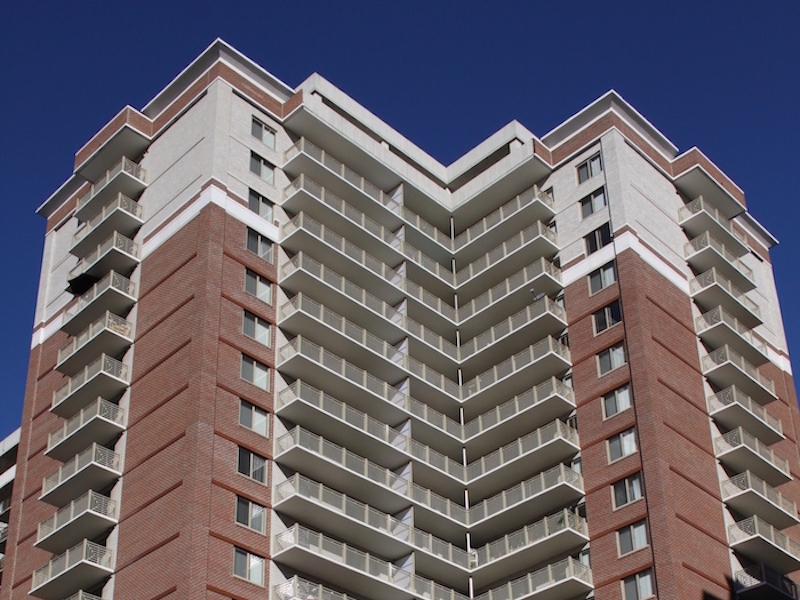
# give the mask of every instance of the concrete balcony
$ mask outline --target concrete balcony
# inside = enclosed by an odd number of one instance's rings
[[[753,365],[759,366],[769,361],[768,352],[766,344],[754,335],[752,331],[721,306],[719,306],[696,318],[695,325],[697,334],[710,348],[717,348],[725,344],[740,354]]]
[[[69,600],[104,600],[99,596],[94,595],[88,593],[81,590],[75,594],[66,599]]]
[[[8,535],[8,525],[4,524],[0,524],[0,553],[5,553]]]
[[[326,580],[341,588],[365,597],[389,600],[407,600],[410,595],[416,598],[438,598],[450,600],[468,600],[468,596],[430,580],[421,577],[408,570],[399,568],[393,563],[367,553],[320,533],[296,524],[289,529],[275,536],[272,559],[279,564],[285,564],[299,571],[322,572],[326,574]]]
[[[692,239],[708,231],[712,236],[719,240],[737,257],[743,256],[749,252],[749,246],[744,234],[734,228],[731,221],[724,216],[717,208],[701,196],[678,209],[678,222]]]
[[[111,271],[78,298],[77,302],[64,311],[61,330],[71,335],[76,335],[106,312],[110,312],[119,315],[126,315],[136,302],[136,285],[127,278],[115,272]]]
[[[713,268],[726,277],[738,288],[743,291],[750,291],[756,287],[753,271],[748,267],[721,242],[714,237],[708,232],[705,232],[694,238],[684,245],[684,255],[688,263],[696,272],[703,273]]]
[[[60,600],[84,588],[99,584],[113,573],[114,567],[114,556],[112,551],[105,547],[85,539],[82,542],[66,551],[65,553],[55,557],[45,566],[33,572],[30,595],[47,600]]]
[[[52,412],[63,417],[70,417],[84,407],[93,399],[98,397],[113,398],[119,395],[127,389],[130,379],[128,367],[121,362],[106,355],[102,354],[69,379],[67,384],[54,391],[51,407]]]
[[[111,236],[103,241],[78,262],[68,275],[69,286],[68,291],[76,295],[82,294],[104,275],[110,271],[129,274],[140,262],[139,245],[118,232],[114,232]]]
[[[727,346],[723,346],[702,357],[701,363],[704,376],[713,384],[719,388],[735,387],[753,397],[761,397],[773,400],[777,399],[774,382],[763,374],[753,365],[742,357],[742,355]]]
[[[748,471],[721,482],[722,496],[724,502],[731,508],[743,516],[749,516],[756,515],[780,529],[800,523],[798,516],[796,504],[759,478]]]
[[[777,455],[766,445],[744,429],[739,427],[714,440],[714,444],[716,456],[725,466],[737,473],[750,471],[772,486],[780,485],[791,480],[791,476],[788,461]]]
[[[118,520],[117,502],[94,491],[90,491],[60,509],[51,517],[38,525],[37,536],[35,546],[53,553],[62,551],[77,544],[83,539],[92,539],[101,535],[117,524]]]
[[[43,478],[42,492],[39,499],[44,502],[58,506],[63,506],[90,489],[102,489],[117,480],[121,475],[121,457],[111,450],[94,443],[62,465],[55,473]]]
[[[568,600],[587,594],[593,590],[592,574],[589,567],[569,557],[502,585],[474,596],[476,600]]]
[[[114,440],[124,431],[126,422],[125,411],[117,405],[99,397],[95,401],[85,407],[48,435],[48,446],[45,454],[50,457],[62,461],[66,461],[93,442],[104,446],[109,444]]]
[[[56,369],[64,374],[72,376],[80,371],[101,352],[113,356],[118,356],[125,352],[133,343],[134,335],[134,327],[133,323],[113,313],[105,312],[102,316],[73,338],[63,347],[58,352]]]
[[[135,201],[122,194],[118,195],[102,207],[100,211],[82,224],[73,236],[70,253],[78,257],[83,257],[105,239],[117,232],[126,237],[132,238],[144,223],[144,211],[142,206]]]
[[[102,211],[103,207],[107,205],[109,201],[120,194],[128,197],[135,198],[146,188],[145,171],[137,164],[123,156],[121,160],[108,170],[95,182],[84,196],[78,199],[75,216],[82,221],[88,221]]]
[[[756,562],[763,562],[781,572],[790,572],[800,569],[800,545],[765,521],[756,516],[738,522],[728,527],[728,539],[732,549]]]
[[[734,580],[737,597],[742,600],[800,600],[800,590],[796,583],[783,574],[762,563],[760,563],[735,573]]]
[[[730,387],[707,398],[707,405],[710,416],[726,430],[731,430],[741,427],[765,443],[772,444],[784,439],[781,420],[772,415],[761,405],[735,387]]]
[[[723,306],[732,315],[748,328],[754,328],[762,323],[759,307],[726,277],[714,267],[689,281],[690,294],[697,304],[707,311],[719,306]]]

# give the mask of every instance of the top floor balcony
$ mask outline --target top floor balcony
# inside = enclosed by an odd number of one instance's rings
[[[691,238],[695,238],[705,232],[709,232],[714,237],[719,240],[736,256],[741,257],[749,252],[749,246],[745,235],[733,226],[732,222],[727,218],[714,206],[701,196],[679,208],[678,217],[679,223]]]
[[[81,224],[73,236],[71,254],[78,257],[83,257],[115,232],[132,239],[144,222],[144,208],[134,200],[120,193],[106,204],[93,216],[87,221]]]
[[[104,173],[99,179],[95,181],[87,193],[78,199],[75,216],[82,221],[88,221],[103,209],[109,200],[121,193],[126,196],[136,198],[146,188],[145,177],[145,171],[138,164],[123,156],[121,160]]]

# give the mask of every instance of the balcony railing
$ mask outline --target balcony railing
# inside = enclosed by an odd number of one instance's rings
[[[688,259],[693,255],[707,248],[711,248],[721,255],[725,259],[749,281],[754,281],[753,271],[731,252],[728,249],[724,244],[716,239],[708,231],[704,233],[688,242],[684,245],[684,256]]]
[[[143,221],[144,215],[143,207],[137,202],[120,193],[110,202],[103,207],[98,214],[95,215],[85,222],[73,236],[73,246],[80,242],[117,209],[121,210],[130,214],[138,221]]]
[[[125,411],[117,405],[102,398],[97,398],[95,402],[91,403],[66,421],[57,429],[48,435],[48,452],[61,443],[67,438],[76,432],[93,419],[99,417],[117,425],[121,428],[125,425]]]
[[[761,405],[752,400],[752,398],[742,392],[735,387],[730,387],[707,398],[707,407],[710,414],[713,414],[726,407],[736,405],[740,406],[774,430],[782,434],[782,424],[780,419],[771,414]]]
[[[88,512],[92,512],[115,521],[117,517],[117,502],[94,491],[90,491],[61,508],[51,517],[38,525],[37,534],[37,544],[58,530],[66,526]]]
[[[800,590],[795,582],[785,575],[762,563],[748,567],[734,574],[734,578],[737,591],[741,592],[767,585],[782,593],[784,598],[795,600],[800,600]],[[757,598],[757,596],[752,596],[752,598]]]
[[[69,280],[76,278],[83,274],[98,262],[99,260],[113,249],[128,255],[132,258],[131,263],[138,262],[139,256],[139,245],[132,240],[126,237],[118,232],[114,232],[111,236],[102,242],[93,250],[79,261],[76,266],[71,269],[68,275]]]
[[[54,473],[43,478],[42,495],[46,494],[91,464],[96,464],[109,470],[119,473],[121,460],[120,455],[111,450],[93,443],[92,445],[81,452],[64,464]]]
[[[123,156],[121,160],[113,166],[97,181],[92,185],[88,192],[77,201],[76,212],[80,211],[84,207],[88,204],[95,195],[101,190],[116,176],[120,173],[124,172],[144,182],[145,178],[145,171],[140,165]]]
[[[775,386],[773,381],[762,374],[756,367],[746,360],[738,353],[733,350],[726,345],[710,353],[702,358],[702,365],[704,374],[727,362],[734,365],[762,387],[766,389],[771,395],[775,396]]]
[[[723,502],[724,501],[744,491],[753,491],[791,515],[797,520],[797,507],[795,503],[781,494],[780,492],[750,472],[746,471],[721,482]]]
[[[113,313],[107,312],[94,322],[86,329],[71,339],[69,343],[62,347],[58,352],[58,364],[63,362],[103,331],[107,330],[125,338],[131,342],[133,341],[133,323]]]
[[[758,455],[764,460],[786,474],[790,473],[788,461],[774,453],[772,449],[767,446],[754,436],[740,427],[728,432],[715,440],[715,447],[718,456],[738,446],[745,446]]]
[[[750,328],[745,325],[722,306],[719,306],[711,310],[696,318],[695,325],[697,334],[701,336],[706,331],[718,324],[723,323],[728,326],[760,353],[765,356],[767,355],[767,349],[766,344],[755,336]]]
[[[800,562],[800,543],[796,542],[770,524],[763,520],[756,515],[733,524],[728,527],[728,537],[731,544],[733,545],[756,536],[763,538],[779,548],[799,562]]]
[[[56,407],[66,400],[70,396],[82,388],[88,382],[98,375],[103,374],[125,383],[129,383],[129,374],[128,367],[121,362],[103,354],[93,361],[80,372],[71,378],[67,384],[54,391],[52,403],[52,408]]]
[[[721,214],[719,210],[701,196],[683,206],[678,211],[678,221],[683,224],[694,215],[702,212],[707,214],[711,219],[734,238],[738,240],[743,246],[747,247],[747,241],[745,236],[733,227],[731,221]]]
[[[534,597],[537,592],[546,588],[550,588],[562,582],[572,579],[580,581],[586,589],[581,591],[584,593],[593,587],[591,569],[573,558],[569,557],[552,564],[476,596],[474,600],[514,600]]]
[[[65,600],[104,600],[99,596],[94,595],[83,591],[79,591],[79,592],[73,595]]]
[[[93,564],[109,572],[113,571],[114,558],[113,551],[99,544],[86,540],[49,561],[47,565],[33,572],[31,595],[37,595],[36,590],[82,562]]]
[[[757,304],[748,297],[726,277],[720,273],[714,268],[713,268],[689,280],[690,292],[693,296],[715,284],[718,285],[743,306],[748,311],[760,319],[760,310]]]
[[[136,285],[127,278],[115,272],[111,271],[100,280],[92,286],[92,288],[82,295],[75,304],[64,312],[63,322],[67,323],[94,301],[99,296],[108,289],[112,289],[132,298],[136,298]]]

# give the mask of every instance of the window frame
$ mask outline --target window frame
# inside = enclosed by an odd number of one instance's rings
[[[646,519],[640,520],[629,524],[621,528],[616,531],[618,558],[626,556],[649,546],[649,540]],[[630,545],[630,549],[623,551],[623,538],[625,538]]]
[[[594,335],[597,335],[619,325],[622,321],[621,306],[618,298],[594,312],[592,316]],[[616,305],[616,312],[614,308]],[[615,320],[613,319],[619,317]]]
[[[589,291],[591,296],[605,289],[617,281],[617,277],[615,261],[612,260],[591,272],[588,276]],[[601,287],[595,290],[593,287],[592,278],[596,273],[598,276]],[[613,279],[606,281],[606,274],[610,272]]]
[[[274,242],[269,238],[261,234],[248,226],[246,238],[246,249],[268,263],[272,264],[274,259]]]
[[[271,223],[273,222],[274,212],[274,203],[263,195],[254,190],[249,187],[248,198],[248,209],[260,217]]]
[[[606,440],[607,455],[609,464],[619,461],[638,452],[638,442],[636,438],[636,432],[635,427],[631,427],[612,436]],[[619,455],[615,457],[614,452],[615,444],[619,444]]]
[[[591,179],[604,171],[600,150],[594,154],[576,166],[576,172],[579,185]],[[585,169],[585,177],[582,173],[582,169]]]
[[[623,600],[644,600],[655,597],[653,581],[652,568],[648,568],[640,572],[625,578],[621,580],[622,596]],[[646,575],[650,592],[649,594],[643,595],[640,583],[643,579],[645,574]],[[633,583],[635,587],[635,596],[629,596],[626,590],[626,583]]]
[[[244,287],[245,292],[256,298],[267,305],[271,306],[273,304],[274,290],[273,282],[268,278],[261,275],[252,269],[246,268]],[[250,281],[253,281],[254,289],[249,289]],[[265,294],[263,290],[266,286],[269,294]],[[264,299],[268,295],[269,299]]]
[[[610,220],[598,227],[585,236],[584,237],[585,252],[587,256],[595,253],[604,247],[610,245],[613,241],[614,237],[611,229]]]
[[[234,545],[233,575],[238,578],[249,582],[254,585],[265,587],[266,567],[266,558]],[[260,577],[252,578],[253,566],[253,559],[257,559],[257,562],[260,562]],[[237,556],[243,557],[245,561],[245,569],[244,573],[238,572],[238,565]]]
[[[274,186],[275,170],[275,166],[269,161],[254,151],[251,150],[250,157],[250,172],[254,174],[270,186]]]
[[[246,309],[243,309],[242,322],[242,334],[269,349],[272,343],[272,324],[265,319]],[[248,331],[248,324],[252,322],[252,327],[253,331],[252,336]],[[266,340],[262,339],[265,335],[259,336],[259,333],[265,334]]]
[[[246,354],[241,354],[240,378],[263,391],[269,392],[271,388],[271,373],[272,369],[267,365]],[[253,370],[252,380],[246,376],[245,369],[246,365]],[[256,377],[261,372],[263,372],[262,376]],[[262,380],[265,385],[261,385]]]
[[[276,136],[276,130],[266,124],[255,116],[253,114],[251,124],[251,136],[257,139],[266,147],[272,150],[275,150]],[[271,142],[264,141],[264,133],[265,131],[271,134]],[[256,128],[258,128],[258,134],[256,134]]]
[[[612,502],[612,506],[614,510],[627,506],[644,498],[644,491],[642,481],[641,470],[615,482],[611,486]],[[623,489],[626,500],[624,503],[617,504],[617,489],[619,485]],[[635,493],[635,488],[633,484],[634,480],[638,486],[638,497],[634,497]]]
[[[627,364],[627,352],[626,354],[624,343],[621,341],[601,351],[596,355],[598,375],[600,377],[604,376],[624,366]],[[607,370],[603,370],[604,355],[608,355],[609,367]],[[617,350],[621,350],[622,359],[620,363],[615,362],[619,359],[615,358],[621,355]]]
[[[630,409],[633,407],[633,400],[630,383],[627,383],[605,394],[601,397],[602,401],[602,410],[604,420],[609,419]],[[620,409],[619,400],[621,390],[626,390],[627,396],[627,405]],[[607,403],[611,398],[613,396],[616,410],[609,413]]]
[[[238,446],[237,463],[237,473],[257,483],[264,485],[268,485],[269,478],[268,469],[268,461],[266,457],[251,451],[242,446]],[[246,472],[242,470],[243,459],[246,455],[247,468]],[[263,469],[263,480],[254,475]],[[258,466],[254,458],[256,458],[263,462],[263,466]]]
[[[261,534],[266,534],[266,529],[267,511],[266,507],[243,496],[237,495],[236,498],[234,519],[237,524]],[[261,510],[261,528],[253,526],[253,522],[259,517],[254,517],[253,510],[254,507]],[[244,521],[239,519],[243,512],[239,509],[246,505],[246,517]]]
[[[253,432],[266,438],[269,438],[270,430],[270,413],[264,409],[242,398],[239,398],[239,414],[238,419],[239,425]],[[250,412],[249,424],[242,419],[243,415]],[[263,422],[263,430],[254,423],[259,423]],[[259,417],[257,421],[255,417]]]
[[[581,216],[582,220],[586,219],[607,206],[607,199],[605,190],[605,186],[601,186],[590,194],[581,199],[579,203],[581,208]],[[595,201],[600,195],[602,195],[602,205],[595,207]],[[587,214],[586,210],[587,205],[590,209]]]

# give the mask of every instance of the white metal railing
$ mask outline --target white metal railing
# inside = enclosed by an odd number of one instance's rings
[[[767,354],[767,347],[765,343],[761,341],[753,334],[752,330],[743,324],[721,305],[694,319],[697,334],[699,335],[714,326],[720,323],[725,323],[739,335],[743,339],[760,352],[765,355]]]
[[[121,172],[125,172],[138,179],[144,182],[145,178],[145,172],[140,165],[123,156],[120,161],[110,168],[98,181],[94,182],[87,193],[78,200],[76,210],[80,210],[84,206],[102,189],[115,177]]]
[[[79,298],[77,303],[64,312],[63,322],[67,322],[91,303],[101,294],[108,289],[113,289],[132,297],[135,298],[136,294],[136,285],[127,278],[113,271],[110,271]]]
[[[65,600],[104,600],[99,596],[94,595],[83,591],[80,591]]]
[[[65,463],[53,474],[44,477],[42,488],[42,495],[46,494],[59,485],[64,482],[89,465],[94,463],[113,471],[120,472],[120,455],[111,450],[94,443],[82,451]]]
[[[772,449],[741,427],[739,427],[715,439],[715,447],[718,455],[730,450],[739,446],[745,446],[760,456],[766,461],[785,473],[789,474],[789,465],[787,460],[775,454]]]
[[[107,311],[99,318],[88,327],[72,339],[58,351],[58,363],[61,363],[92,339],[104,330],[108,330],[132,341],[133,337],[133,323],[113,313]]]
[[[64,553],[51,559],[47,565],[34,571],[32,579],[32,591],[50,581],[81,562],[91,563],[108,570],[113,569],[113,551],[99,544],[84,539],[82,542],[71,548]]]
[[[771,414],[761,405],[756,402],[733,385],[707,398],[707,405],[709,413],[712,414],[726,407],[735,404],[739,405],[775,430],[782,434],[782,424],[779,418]]]
[[[8,534],[9,526],[3,523],[1,528],[0,526],[0,543],[2,543],[6,541],[8,537]]]
[[[707,231],[688,242],[684,245],[684,255],[687,259],[698,252],[706,248],[712,248],[726,259],[729,263],[746,277],[749,281],[754,281],[753,271],[731,252],[730,252],[726,246],[715,238]]]
[[[513,600],[530,595],[543,588],[552,586],[569,579],[578,579],[588,586],[593,586],[591,569],[586,565],[570,557],[564,559],[519,578],[475,596],[475,600]]]
[[[53,394],[52,407],[55,407],[93,378],[99,374],[103,373],[127,383],[129,382],[129,374],[128,367],[121,362],[103,354],[90,363],[77,374],[70,378],[67,384],[55,390]]]
[[[800,543],[796,542],[770,524],[763,520],[757,516],[753,516],[733,524],[728,527],[728,537],[731,544],[734,544],[756,536],[762,537],[792,556],[795,560],[800,561]]]
[[[458,250],[500,223],[513,217],[526,207],[537,201],[541,202],[552,209],[554,204],[552,193],[544,192],[535,185],[510,200],[456,236],[453,242],[453,249]]]
[[[796,600],[800,599],[800,590],[795,582],[785,575],[773,569],[765,564],[761,563],[746,568],[735,573],[734,577],[737,589],[746,589],[760,585],[767,584],[784,593],[786,598]]]
[[[721,214],[719,210],[701,196],[681,207],[678,213],[678,219],[681,224],[695,214],[702,212],[706,213],[724,229],[741,242],[742,244],[747,245],[746,237],[732,226],[732,222]]]
[[[53,516],[38,525],[37,534],[37,543],[82,515],[88,512],[93,512],[109,518],[113,520],[117,520],[117,502],[95,491],[90,490],[64,507],[59,509]]]
[[[102,242],[93,250],[79,261],[76,266],[71,269],[68,275],[68,279],[73,279],[82,274],[92,266],[110,250],[115,249],[131,256],[137,259],[139,258],[139,245],[132,240],[115,231],[111,236]]]
[[[405,206],[400,206],[396,213],[416,230],[414,231],[420,231],[447,249],[452,251],[452,241],[449,235],[441,231],[440,229],[429,223],[417,214],[409,209]]]
[[[775,386],[773,380],[765,376],[753,365],[745,359],[738,353],[726,345],[704,356],[702,360],[702,366],[705,373],[726,362],[730,362],[774,395],[775,393]]]
[[[547,274],[560,283],[561,279],[561,270],[546,259],[541,257],[520,271],[491,288],[465,305],[459,307],[457,314],[458,321],[462,322],[495,302],[511,293],[529,285],[537,277],[543,274]]]
[[[116,197],[104,206],[102,208],[99,213],[95,215],[83,224],[73,236],[72,243],[75,245],[89,234],[113,212],[118,209],[122,210],[130,214],[139,220],[143,220],[144,214],[143,207],[135,201],[119,192]]]
[[[455,276],[456,285],[460,285],[468,280],[489,269],[536,238],[543,237],[557,245],[557,234],[549,227],[538,221],[532,225],[514,235],[503,243],[457,272]]]
[[[569,363],[570,359],[569,349],[555,338],[548,336],[475,377],[462,386],[462,398],[466,399],[475,394],[489,387],[497,382],[530,365],[550,353],[554,353]]]
[[[276,553],[291,547],[297,546],[330,560],[397,587],[409,590],[415,594],[428,594],[433,598],[445,598],[455,600],[468,600],[468,597],[442,585],[414,574],[408,570],[399,568],[392,563],[379,558],[295,523],[294,526],[275,536]]]
[[[796,503],[787,498],[777,490],[749,471],[746,471],[721,482],[723,501],[744,491],[751,490],[769,501],[797,519],[797,510]]]
[[[760,318],[760,310],[757,304],[748,297],[726,277],[717,271],[716,268],[712,268],[689,281],[690,289],[690,293],[694,295],[715,283],[724,289],[750,312]]]
[[[57,429],[48,435],[48,451],[53,448],[82,427],[91,420],[97,416],[124,427],[125,419],[125,411],[117,405],[110,402],[102,398],[98,397],[94,402],[85,407],[79,412],[67,420]]]

